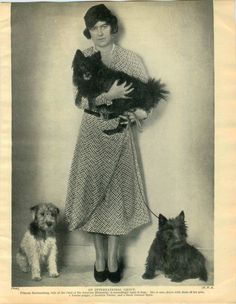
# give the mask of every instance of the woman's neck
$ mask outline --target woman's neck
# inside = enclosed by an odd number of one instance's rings
[[[104,47],[95,46],[95,49],[98,51],[100,51],[101,55],[107,56],[111,54],[114,48],[114,44],[112,44],[114,43],[110,44]]]
[[[112,59],[112,55],[115,45],[113,44],[111,44],[106,47],[100,48],[95,47],[95,48],[98,52],[99,50],[101,54],[102,61],[105,65],[110,66]]]

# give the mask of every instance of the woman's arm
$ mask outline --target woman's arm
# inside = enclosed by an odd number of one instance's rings
[[[84,109],[88,109],[89,107],[89,102],[88,98],[83,96],[79,94],[77,94],[76,98],[75,103],[78,108]],[[95,105],[100,105],[104,104],[111,105],[112,101],[111,100],[107,94],[108,93],[103,93],[101,94],[95,98]]]
[[[116,80],[113,84],[108,92],[105,92],[96,97],[94,101],[95,105],[97,106],[106,104],[107,105],[111,105],[113,100],[116,99],[121,98],[125,99],[126,98],[131,98],[127,96],[129,93],[133,91],[132,84],[126,85],[126,83],[122,83],[118,86],[118,80]],[[89,103],[87,98],[82,96],[78,94],[76,98],[76,104],[79,108],[83,108],[84,109],[89,108]]]
[[[136,77],[137,78],[146,83],[148,81],[149,77],[147,71],[141,58],[137,55],[133,53],[131,57],[131,61],[130,61],[132,69],[132,76]],[[131,122],[137,120],[135,119],[142,120],[147,119],[150,115],[152,113],[152,109],[151,109],[148,111],[143,110],[138,108],[133,112],[128,112],[127,114]]]
[[[100,105],[104,104],[111,105],[113,100],[116,99],[123,98],[121,99],[126,99],[131,98],[127,96],[129,93],[133,91],[132,84],[126,85],[126,82],[122,83],[118,86],[118,80],[116,80],[113,84],[108,92],[103,93],[100,95],[95,99],[95,103],[96,105]],[[130,74],[136,78],[140,79],[141,81],[146,82],[148,81],[148,75],[141,59],[136,54],[132,53],[130,60]]]
[[[131,97],[126,96],[133,91],[132,84],[126,85],[126,82],[122,83],[119,86],[118,83],[119,80],[116,80],[111,87],[108,92],[106,92],[98,96],[95,100],[95,104],[98,105],[104,104],[111,105],[113,100],[121,98],[123,99],[127,99]]]
[[[130,57],[130,67],[131,75],[137,78],[146,83],[148,81],[149,77],[146,69],[142,60],[139,56],[134,53],[132,53],[132,55]]]
[[[118,79],[113,84],[108,92],[105,92],[96,97],[94,101],[96,106],[107,104],[105,105],[111,105],[113,100],[121,98],[125,99],[131,98],[126,95],[133,91],[132,84],[126,85],[126,83],[121,83],[123,84],[118,85]],[[130,53],[131,55],[128,61],[128,69],[127,73],[139,79],[144,82],[147,82],[148,78],[148,74],[140,57],[133,53]],[[77,96],[76,101],[76,105],[80,108],[84,109],[89,108],[89,103],[87,98],[82,96]],[[144,110],[138,109],[136,113],[138,119],[145,119],[148,115]]]
[[[96,97],[94,101],[96,106],[107,104],[105,105],[111,105],[113,100],[117,98],[130,98],[125,95],[128,94],[134,89],[129,89],[132,84],[124,88],[122,88],[123,86],[123,84],[122,84],[118,86],[115,81],[113,85],[108,92],[105,92]],[[82,96],[80,96],[76,98],[76,105],[80,108],[84,109],[89,108],[89,102],[87,98]]]

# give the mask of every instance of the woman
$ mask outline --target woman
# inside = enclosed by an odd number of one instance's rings
[[[132,84],[123,83],[119,85],[117,79],[108,92],[103,93],[95,99],[95,108],[88,108],[88,100],[82,97],[78,106],[84,109],[79,138],[75,150],[70,176],[65,212],[66,218],[70,230],[79,229],[93,233],[96,256],[96,261],[94,267],[94,276],[97,281],[101,282],[107,279],[115,283],[119,282],[121,277],[118,256],[119,236],[126,234],[135,228],[150,221],[150,216],[146,206],[144,191],[131,129],[128,125],[123,132],[107,136],[102,130],[116,128],[118,124],[118,118],[100,116],[96,106],[105,103],[109,106],[115,98],[128,98],[128,94],[133,90]],[[86,28],[84,32],[85,37],[92,40],[94,47],[89,48],[84,51],[85,56],[89,56],[95,52],[100,51],[103,63],[113,69],[120,70],[147,82],[147,76],[142,62],[137,55],[114,44],[114,35],[118,30],[118,24],[117,19],[105,5],[101,4],[91,7],[84,16]],[[140,120],[147,118],[147,113],[138,108],[134,113],[125,113],[132,122],[136,117]],[[107,238],[107,248],[104,247]]]

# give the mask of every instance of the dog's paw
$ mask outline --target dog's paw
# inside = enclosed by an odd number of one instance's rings
[[[183,278],[178,276],[174,276],[171,278],[171,282],[181,282],[185,279]]]
[[[143,279],[153,279],[155,275],[152,273],[147,273],[145,272],[142,276]]]
[[[41,281],[43,279],[39,276],[35,276],[31,278],[33,279],[31,280],[37,281]]]
[[[49,277],[51,278],[55,278],[59,277],[60,274],[57,272],[53,272],[55,273],[49,273]]]
[[[28,266],[23,267],[21,268],[22,272],[26,273],[30,272],[30,267]]]

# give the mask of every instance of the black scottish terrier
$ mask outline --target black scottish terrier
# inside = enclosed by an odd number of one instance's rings
[[[116,71],[109,68],[101,61],[101,55],[99,51],[87,57],[78,49],[72,62],[73,74],[73,82],[77,89],[76,104],[79,105],[82,96],[88,98],[90,109],[94,108],[94,99],[102,93],[107,92],[117,79],[119,84],[126,82],[128,86],[131,82],[134,90],[128,94],[129,99],[114,99],[112,105],[105,105],[96,106],[96,109],[101,113],[109,113],[114,114],[113,117],[117,117],[127,111],[131,112],[138,108],[148,111],[157,105],[161,99],[166,99],[169,92],[165,89],[165,85],[160,80],[150,79],[146,83],[121,71]],[[123,131],[124,125],[120,125],[111,134]]]
[[[155,270],[160,270],[161,271],[174,282],[180,282],[187,279],[195,278],[199,278],[204,281],[207,281],[207,271],[205,265],[205,258],[196,248],[188,244],[186,240],[187,236],[187,229],[184,218],[185,218],[183,210],[175,219],[167,219],[161,214],[159,214],[159,230],[156,234],[156,236],[150,248],[146,262],[146,270],[142,277],[145,279],[151,279],[155,277]]]

